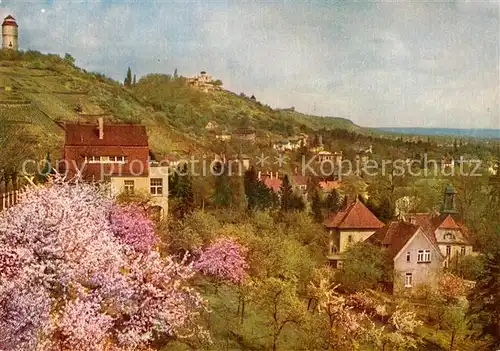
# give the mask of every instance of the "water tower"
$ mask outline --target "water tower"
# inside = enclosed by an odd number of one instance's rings
[[[16,22],[15,18],[10,15],[8,15],[4,20],[2,24],[2,48],[17,50],[18,48],[18,26]]]

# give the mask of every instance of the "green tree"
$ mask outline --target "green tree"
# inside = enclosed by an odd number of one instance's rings
[[[466,255],[468,256],[461,257],[458,261],[453,273],[464,279],[469,280],[476,281],[484,278],[486,273],[486,269],[485,267],[486,263],[486,259],[484,256],[480,256]]]
[[[64,60],[65,63],[70,65],[74,65],[75,63],[75,58],[71,55],[69,53],[65,53]]]
[[[173,79],[177,79],[178,77],[178,71],[176,67],[173,74]]]
[[[312,201],[311,207],[312,215],[316,222],[321,223],[323,222],[324,218],[322,210],[323,206],[319,192],[317,188],[313,190]]]
[[[136,79],[136,74],[134,74],[133,77],[132,86],[136,86],[136,82],[137,84]]]
[[[264,210],[273,207],[275,200],[275,194],[263,183],[257,178],[257,174],[254,168],[252,167],[245,172],[244,179],[244,188],[245,194],[247,201],[247,206],[248,210]]]
[[[325,200],[324,205],[325,209],[329,212],[337,212],[340,210],[341,206],[341,200],[338,192],[336,189],[332,189],[328,194]]]
[[[444,306],[443,321],[443,327],[450,331],[450,340],[449,351],[454,351],[456,344],[458,338],[462,336],[466,333],[468,329],[468,325],[469,321],[467,317],[468,302],[464,297],[456,302],[450,305]]]
[[[132,83],[132,76],[131,69],[129,66],[128,68],[125,80],[124,79],[124,84],[126,87],[130,87]]]
[[[215,185],[213,197],[214,203],[217,207],[221,207],[226,208],[231,206],[232,202],[232,189],[228,174],[228,169],[227,164],[218,163],[215,167],[214,172],[216,174],[215,179]]]
[[[283,332],[285,327],[293,326],[300,327],[301,323],[305,320],[306,314],[306,309],[297,294],[295,282],[289,281],[285,281],[275,278],[269,278],[256,284],[252,297],[252,301],[264,312],[272,327],[271,340],[271,344],[269,348],[275,351],[277,350],[280,342],[280,337]]]
[[[185,163],[180,174],[178,171],[174,172],[173,178],[171,184],[171,192],[173,199],[173,206],[174,211],[179,218],[183,219],[187,215],[193,211],[195,207],[193,187],[191,178],[188,172],[188,167]]]
[[[42,170],[40,171],[39,176],[39,180],[42,182],[46,182],[48,177],[52,173],[53,169],[52,168],[52,164],[50,156],[50,152],[48,152],[46,158],[44,162],[44,166]]]
[[[366,242],[359,242],[347,248],[344,256],[345,258],[342,268],[338,273],[337,280],[345,287],[354,291],[370,288],[374,288],[380,282],[390,280],[390,267],[385,250]]]
[[[280,188],[280,192],[281,210],[286,212],[292,209],[292,204],[293,190],[291,184],[289,180],[288,175],[285,175],[281,185]]]

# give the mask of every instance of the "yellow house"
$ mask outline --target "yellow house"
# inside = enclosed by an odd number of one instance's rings
[[[129,176],[131,175],[117,176],[113,175],[110,179],[111,187],[111,195],[114,197],[122,193],[133,193],[140,190],[150,193],[153,205],[161,207],[161,217],[168,213],[168,197],[169,189],[168,185],[169,171],[169,167],[152,164],[149,168],[149,172],[147,176]]]
[[[329,232],[329,249],[327,257],[333,267],[338,268],[342,267],[343,254],[349,246],[361,241],[364,241],[385,225],[360,201],[358,199],[337,212],[332,212],[324,222],[325,227]]]

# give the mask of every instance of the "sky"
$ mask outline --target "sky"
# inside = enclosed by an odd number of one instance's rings
[[[60,54],[69,53],[75,57],[77,65],[90,71],[97,71],[118,80],[123,80],[128,66],[140,77],[149,73],[172,73],[176,68],[182,76],[193,76],[204,70],[214,77],[222,80],[226,89],[256,96],[257,100],[276,108],[295,107],[299,112],[348,118],[362,126],[385,127],[500,128],[499,1],[491,0],[453,2],[395,1],[375,2],[283,0],[279,1],[251,1],[95,0],[91,1],[55,0],[0,0],[0,16],[13,15],[18,20],[20,35],[20,48]]]

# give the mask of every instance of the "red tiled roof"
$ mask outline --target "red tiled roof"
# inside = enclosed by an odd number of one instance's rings
[[[418,213],[410,215],[415,219],[416,224],[422,227],[427,236],[435,243],[437,243],[437,240],[435,234],[436,229],[452,229],[459,230],[463,233],[464,238],[467,242],[469,241],[467,228],[450,214],[435,215],[432,213]]]
[[[266,186],[275,192],[278,192],[280,189],[282,182],[282,180],[278,178],[263,177],[262,181]]]
[[[370,243],[382,245],[388,249],[388,253],[391,258],[394,258],[402,249],[413,236],[420,227],[420,226],[406,222],[391,222],[391,223],[377,231],[366,240]],[[441,253],[434,240],[422,229],[422,232],[430,241],[435,248],[437,252]]]
[[[368,238],[367,240],[375,244],[380,244],[388,249],[388,253],[393,259],[405,245],[408,241],[415,233],[419,228],[419,226],[410,223],[402,222],[392,222],[385,227],[380,229]]]
[[[329,192],[334,189],[339,189],[341,186],[341,181],[322,181],[318,183],[322,190],[326,192]]]
[[[326,227],[331,228],[348,229],[346,228],[355,229],[378,229],[384,227],[384,224],[360,201],[356,200],[339,212],[330,214],[324,223]]]
[[[293,175],[291,178],[291,182],[296,185],[307,185],[307,178],[306,176],[298,175]]]
[[[148,139],[145,126],[128,124],[105,124],[103,139],[99,139],[98,124],[89,124],[67,123],[65,125],[66,135],[65,146],[135,146],[148,147]]]
[[[4,20],[2,24],[2,26],[18,26],[15,20],[15,18],[10,15],[8,15]]]
[[[435,243],[437,242],[435,236],[434,231],[435,233],[435,218],[432,213],[417,213],[412,215],[415,220],[416,225],[420,226],[430,239]]]
[[[456,222],[453,217],[449,214],[448,214],[443,221],[439,224],[438,228],[441,229],[461,229],[461,228]]]

